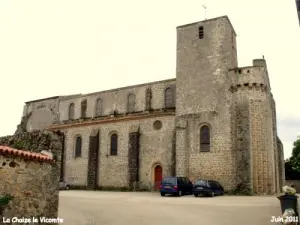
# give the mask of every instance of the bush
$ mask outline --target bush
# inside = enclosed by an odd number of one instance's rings
[[[7,194],[7,195],[0,197],[0,205],[4,206],[2,205],[8,205],[8,204],[14,197],[11,195]]]
[[[6,194],[8,195],[2,196],[0,196],[0,216],[3,216],[3,213],[5,209],[8,205],[10,201],[14,198],[12,195]]]
[[[243,183],[241,183],[237,185],[235,189],[224,193],[228,195],[247,196],[252,196],[253,194],[253,192],[251,188],[247,185]]]

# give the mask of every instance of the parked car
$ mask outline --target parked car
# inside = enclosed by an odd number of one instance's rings
[[[200,195],[208,195],[212,197],[213,197],[216,195],[223,195],[224,193],[224,189],[220,183],[216,181],[212,180],[198,180],[194,182],[193,193],[196,198],[197,197]]]
[[[64,180],[60,180],[60,185],[59,189],[68,190],[70,189],[70,185],[65,181]]]
[[[160,192],[161,196],[165,196],[167,194],[181,196],[185,194],[192,194],[193,185],[191,181],[188,178],[184,177],[165,177],[161,182],[160,188]]]

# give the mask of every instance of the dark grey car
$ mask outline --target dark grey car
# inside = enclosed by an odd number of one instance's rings
[[[193,193],[195,197],[196,197],[200,195],[208,195],[212,197],[213,197],[216,195],[224,195],[224,189],[220,183],[216,181],[212,180],[198,180],[194,182]]]
[[[70,189],[70,185],[65,181],[64,180],[60,180],[60,184],[59,189],[62,190],[69,190]]]

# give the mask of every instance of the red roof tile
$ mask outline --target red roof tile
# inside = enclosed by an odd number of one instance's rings
[[[20,157],[32,160],[44,161],[53,162],[54,160],[50,157],[46,155],[44,155],[40,153],[36,153],[28,151],[15,149],[7,146],[0,146],[0,154],[6,154],[16,156],[20,156]]]

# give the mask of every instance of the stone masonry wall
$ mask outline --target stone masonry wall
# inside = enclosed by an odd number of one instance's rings
[[[220,121],[223,121],[222,114],[215,112],[204,112],[197,115],[193,115],[185,116],[188,122],[187,131],[186,146],[185,151],[188,156],[186,162],[188,169],[187,175],[191,180],[202,179],[209,179],[218,180],[222,185],[226,191],[234,189],[236,184],[235,177],[235,158],[233,154],[233,150],[231,147],[230,129],[225,128],[225,124],[220,124]],[[202,152],[200,145],[200,127],[207,124],[210,128],[210,152]],[[229,132],[228,136],[222,134]],[[175,140],[179,142],[181,140]]]
[[[280,157],[278,155],[276,139],[277,138],[276,115],[275,103],[270,92],[270,86],[266,64],[264,59],[257,59],[253,61],[253,66],[251,67],[238,68],[234,69],[235,75],[235,83],[232,88],[233,93],[236,93],[237,105],[238,111],[241,111],[245,102],[245,107],[248,107],[248,118],[244,118],[244,123],[249,123],[248,130],[250,136],[249,138],[249,142],[244,144],[243,148],[249,149],[251,158],[250,167],[247,168],[251,174],[252,185],[250,185],[254,192],[260,194],[273,194],[277,192],[279,188],[279,174],[278,161]],[[237,141],[239,144],[239,136],[243,135],[238,129],[237,134]],[[240,168],[237,167],[237,172],[240,173]]]
[[[25,160],[21,158],[16,158],[0,155],[0,172],[1,176],[0,183],[0,195],[11,194],[14,198],[9,204],[8,208],[5,209],[3,217],[8,218],[18,217],[20,218],[24,217],[27,218],[38,217],[57,218],[58,202],[53,203],[51,207],[48,206],[50,198],[55,198],[55,193],[57,195],[58,185],[53,183],[52,170],[52,165],[46,162],[40,162]]]
[[[184,175],[189,177],[193,180],[201,178],[204,179],[215,179],[220,181],[226,190],[235,188],[235,162],[233,145],[232,140],[232,109],[233,101],[232,94],[229,90],[232,83],[232,76],[228,73],[229,69],[236,68],[237,64],[236,58],[235,33],[227,17],[220,17],[177,27],[177,55],[176,78],[176,120],[180,124],[176,124],[176,167],[177,175]],[[211,137],[211,144],[209,152],[201,152],[200,147],[200,127],[205,124],[210,127]],[[199,38],[199,27],[203,26],[203,38]]]
[[[24,117],[28,116],[28,120],[26,123],[26,131],[29,131],[45,129],[55,122],[59,121],[59,98],[57,97],[55,98],[45,99],[38,101],[30,102],[26,104],[24,108],[23,117]]]
[[[254,189],[256,193],[263,194],[275,194],[275,161],[274,154],[273,133],[272,118],[271,109],[270,105],[266,102],[262,100],[257,99],[255,100],[251,100],[250,104],[251,126],[251,134],[252,140],[251,144],[252,148],[252,152],[255,163],[253,165]]]
[[[90,189],[96,189],[97,187],[98,179],[98,175],[99,155],[99,135],[100,137],[99,131],[97,132],[92,132],[89,138],[89,148],[88,165],[87,184],[87,188]]]
[[[136,187],[136,182],[139,182],[139,152],[140,148],[139,143],[139,131],[135,132],[133,132],[129,134],[129,142],[128,157],[129,183],[129,187],[133,189],[134,188]]]
[[[74,98],[60,98],[60,104],[59,108],[60,120],[62,122],[68,120],[68,109],[70,104],[74,102],[75,108],[75,119],[79,119],[81,114],[81,101],[87,100],[87,118],[92,118],[97,117],[95,113],[96,112],[95,108],[97,99],[101,99],[102,101],[101,111],[103,116],[111,115],[115,110],[119,114],[125,115],[127,112],[127,99],[129,94],[135,94],[135,111],[138,112],[146,111],[147,106],[146,102],[147,98],[146,97],[147,91],[150,87],[152,93],[151,100],[151,108],[155,110],[158,109],[163,109],[165,106],[164,95],[165,89],[172,86],[173,87],[175,83],[175,79],[170,79],[161,81],[143,84],[122,88],[83,95],[77,96],[72,97]]]
[[[280,183],[283,183],[281,182],[280,181],[279,167],[280,157],[278,154],[277,137],[277,126],[276,111],[276,107],[275,102],[272,95],[269,97],[271,97],[272,115],[273,133],[273,142],[274,146],[273,149],[274,153],[275,169],[275,189],[276,193],[280,192]]]
[[[49,167],[49,165],[41,165],[34,163],[25,163],[21,165],[21,160],[20,163],[20,168],[24,168],[24,173],[20,170],[16,171],[17,167],[15,169],[6,167],[7,175],[12,174],[19,179],[9,181],[15,183],[16,190],[24,188],[24,190],[32,191],[32,198],[36,198],[40,192],[43,196],[39,198],[42,209],[41,215],[51,218],[56,218],[58,215],[58,195],[61,160],[62,141],[63,137],[60,132],[42,131],[36,131],[31,133],[23,132],[19,132],[15,135],[2,137],[0,139],[0,145],[9,146],[18,149],[29,149],[33,152],[40,152],[43,150],[51,151],[56,162]],[[35,176],[32,176],[34,169],[36,172]],[[41,179],[37,177],[41,175]],[[12,188],[13,192],[14,188]],[[31,182],[24,182],[29,181]]]
[[[278,154],[279,158],[278,156],[279,178],[279,182],[280,190],[281,190],[285,180],[285,169],[284,152],[283,145],[280,139],[277,136],[277,148]]]
[[[177,119],[176,124],[176,175],[179,176],[188,176],[186,169],[188,165],[187,164],[187,157],[186,153],[187,149],[187,121],[184,119]]]
[[[237,150],[236,159],[237,187],[241,189],[248,190],[252,192],[253,185],[253,181],[252,166],[255,167],[255,165],[253,165],[251,149],[250,123],[249,100],[242,97],[238,102],[236,110],[236,124],[237,128],[236,130]]]
[[[75,186],[87,186],[88,163],[89,155],[89,138],[92,132],[99,131],[99,153],[98,158],[99,162],[98,167],[98,187],[130,187],[130,175],[133,170],[129,171],[129,160],[136,160],[136,155],[130,154],[130,133],[136,133],[139,127],[139,181],[141,188],[152,188],[154,180],[154,165],[161,165],[163,169],[163,176],[171,175],[173,168],[173,159],[172,142],[175,128],[174,123],[174,115],[168,116],[154,116],[149,118],[134,120],[110,122],[111,123],[101,123],[87,126],[69,127],[61,131],[65,133],[65,175],[66,181]],[[110,156],[110,135],[114,133],[118,134],[118,152],[116,156]],[[82,156],[74,159],[75,139],[79,134],[82,138]],[[154,128],[154,121],[161,121],[161,129]],[[138,162],[134,161],[135,165]]]

